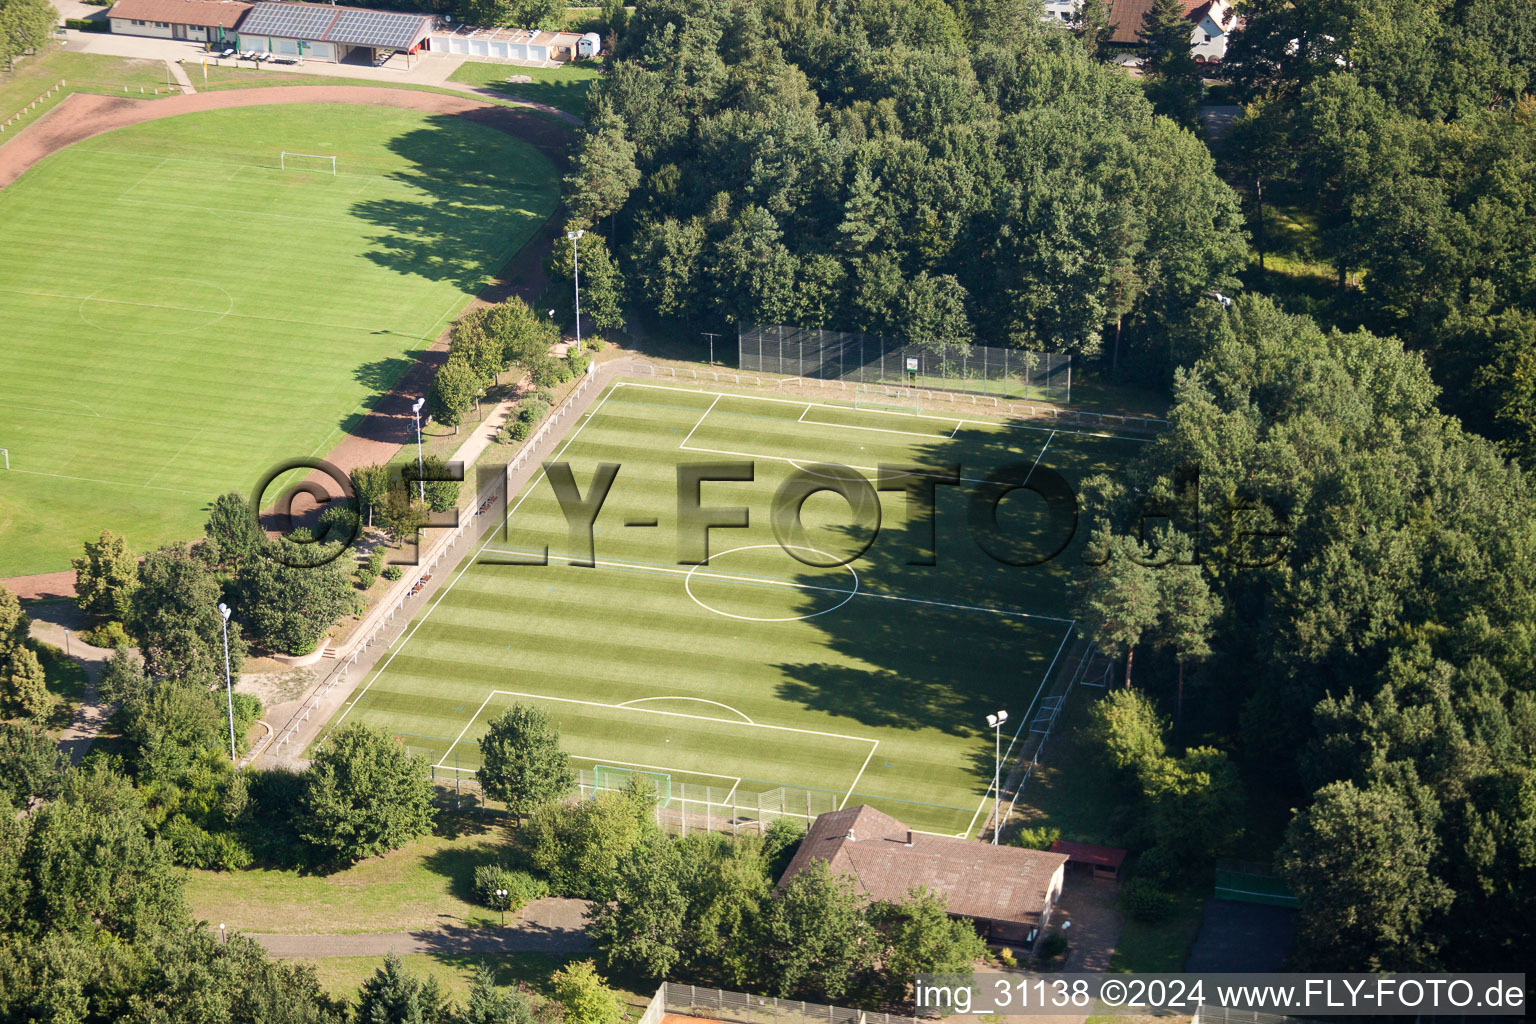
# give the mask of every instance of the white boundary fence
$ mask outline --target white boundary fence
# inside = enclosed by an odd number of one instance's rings
[[[664,1012],[728,1022],[732,1024],[777,1024],[785,1021],[800,1024],[919,1024],[917,1018],[766,996],[761,996],[678,983],[663,982],[646,1013],[648,1017],[659,1001]]]
[[[336,666],[309,692],[288,721],[241,761],[242,766],[250,764],[271,745],[274,756],[297,738],[305,724],[320,710],[321,702],[338,686],[344,684],[366,650],[381,645],[387,650],[403,632],[411,617],[404,612],[407,602],[426,585],[439,565],[451,555],[457,557],[456,549],[482,511],[487,511],[495,499],[510,496],[510,477],[529,460],[554,426],[566,419],[577,400],[593,386],[598,377],[585,374],[569,395],[528,440],[507,467],[504,478],[490,480],[469,505],[460,505],[457,525],[430,544],[410,573],[406,574],[371,612],[349,640],[348,647],[338,654]]]
[[[857,382],[797,377],[783,377],[728,371],[668,366],[636,361],[633,370],[653,377],[779,389],[815,389],[847,395],[854,401],[877,395],[899,401],[931,405],[946,405],[951,409],[969,406],[1000,414],[1104,429],[1118,428],[1145,433],[1156,433],[1168,425],[1164,418],[1106,414],[967,393],[897,387]]]

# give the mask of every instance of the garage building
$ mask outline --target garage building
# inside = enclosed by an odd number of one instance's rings
[[[308,60],[368,64],[378,63],[393,52],[416,53],[431,31],[436,17],[429,14],[393,12],[331,5],[288,2],[258,2],[239,26],[240,47]]]

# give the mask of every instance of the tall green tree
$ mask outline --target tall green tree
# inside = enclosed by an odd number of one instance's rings
[[[220,553],[227,562],[237,565],[257,553],[264,539],[253,518],[249,501],[239,492],[228,492],[215,499],[204,527],[205,535],[217,542]]]
[[[1110,6],[1107,0],[1083,0],[1074,33],[1089,55],[1097,58],[1101,57],[1106,43],[1112,38],[1117,26],[1110,21]]]
[[[351,479],[361,507],[366,508],[367,524],[371,529],[373,525],[375,509],[384,499],[389,489],[391,472],[387,465],[374,464],[358,467],[351,472]]]
[[[423,980],[408,969],[398,954],[390,952],[372,977],[364,981],[360,987],[355,1018],[362,1024],[438,1024],[446,1019],[449,1004],[436,979],[430,976]]]
[[[1415,970],[1435,961],[1435,950],[1425,940],[1421,925],[1450,904],[1450,889],[1433,875],[1432,866],[1439,845],[1433,828],[1440,809],[1427,794],[1406,795],[1385,782],[1359,790],[1351,782],[1338,782],[1320,789],[1313,804],[1294,818],[1279,856],[1280,870],[1300,900],[1300,922],[1310,935],[1300,950],[1301,968],[1323,963],[1334,969],[1377,970]]]
[[[87,614],[121,622],[129,616],[133,593],[137,585],[138,562],[122,537],[108,530],[103,530],[97,542],[85,541],[83,556],[70,560],[76,574],[76,603]]]
[[[640,184],[640,173],[635,163],[636,148],[626,135],[623,124],[610,109],[602,108],[590,119],[581,147],[565,180],[566,203],[574,219],[574,226],[586,228],[615,213],[624,206],[630,194]]]
[[[44,0],[5,0],[0,5],[0,61],[4,61],[8,71],[16,58],[44,47],[53,34],[54,27],[59,23],[57,10]]]
[[[517,703],[489,722],[486,734],[480,739],[481,765],[476,774],[487,797],[501,801],[520,818],[540,806],[563,798],[575,789],[577,780],[569,758],[561,748],[558,730],[546,712],[534,706]]]
[[[514,838],[532,868],[548,878],[552,889],[561,895],[582,897],[601,901],[611,899],[619,862],[658,829],[653,817],[655,792],[640,783],[621,792],[601,791],[592,799],[573,805],[549,802],[536,807]]]
[[[46,674],[36,653],[28,647],[16,647],[0,665],[5,673],[0,679],[0,705],[7,715],[36,722],[45,719],[57,700],[47,687]]]
[[[352,586],[339,560],[312,567],[302,563],[302,550],[285,538],[273,543],[274,551],[252,558],[241,570],[238,579],[240,624],[254,642],[273,652],[302,655],[312,652],[341,615],[351,607]]]
[[[495,983],[495,974],[488,968],[482,967],[475,974],[466,1003],[452,1018],[452,1024],[535,1024],[535,1014],[528,998],[519,990],[499,988]]]
[[[880,959],[887,998],[894,1002],[906,1002],[917,975],[924,973],[969,972],[987,953],[986,944],[968,920],[949,916],[945,895],[919,887],[909,892],[907,898],[899,903],[877,903],[870,909],[869,916],[885,947]]]
[[[70,766],[69,757],[60,750],[55,740],[39,727],[15,723],[0,723],[0,803],[24,808],[33,798],[48,800],[56,797],[62,785],[64,773]]]
[[[351,723],[331,733],[305,773],[305,785],[299,808],[301,837],[330,859],[345,864],[381,854],[429,832],[433,826],[432,789],[424,759],[409,754],[395,738],[382,731]]]
[[[618,1024],[625,1017],[625,1004],[616,992],[607,986],[597,971],[592,960],[569,963],[556,971],[551,978],[551,987],[556,998],[565,1009],[564,1020],[570,1024]]]
[[[824,861],[814,860],[808,869],[796,875],[770,903],[765,914],[761,942],[765,982],[782,997],[804,997],[839,1001],[863,984],[874,965],[880,947],[873,928],[864,913],[864,902],[849,877],[831,872]]]
[[[146,555],[139,572],[140,582],[127,628],[144,658],[146,671],[155,676],[182,680],[209,688],[223,685],[225,672],[223,620],[218,608],[222,592],[215,574],[183,544],[165,546]],[[237,675],[243,663],[245,643],[236,629],[228,633],[230,670]]]
[[[484,388],[487,382],[466,357],[450,357],[434,374],[427,396],[427,410],[435,420],[453,427],[455,434],[470,410],[475,405],[476,397]]]
[[[1118,535],[1095,537],[1091,562],[1074,581],[1077,616],[1089,638],[1105,653],[1117,658],[1122,654],[1126,657],[1125,686],[1131,687],[1135,648],[1156,628],[1159,614],[1158,571],[1149,564],[1153,557],[1132,538]]]

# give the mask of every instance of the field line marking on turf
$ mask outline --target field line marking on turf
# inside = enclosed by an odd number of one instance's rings
[[[932,440],[941,439],[945,436],[942,432],[938,433],[926,433],[893,428],[873,427],[868,427],[814,420],[806,420],[803,413],[801,418],[795,422],[815,426],[824,426],[839,429],[846,429],[885,433],[916,437]],[[838,408],[833,405],[825,408]],[[949,436],[954,437],[952,432]]]
[[[199,428],[199,429],[145,482],[142,486],[148,487],[157,476],[176,461],[185,450],[192,445],[207,428]]]
[[[708,416],[723,395],[717,394],[714,399],[698,420],[680,445],[680,449],[686,449],[689,441],[698,428]]]
[[[811,403],[806,403],[804,408],[801,413],[796,422],[804,422],[804,418],[809,412],[811,408]]]
[[[723,803],[730,803],[734,797],[736,791],[739,787],[741,779],[738,777],[730,790],[722,802]]]
[[[630,762],[607,758],[596,758],[578,754],[567,754],[571,758],[593,762],[594,767],[612,765],[636,768],[660,772],[670,775],[675,774],[688,774],[735,780],[739,784],[739,777],[726,774],[690,769]]]
[[[808,459],[757,453],[725,450],[695,446],[689,446],[685,444],[681,448],[688,451],[713,454],[731,455],[744,458],[761,459],[784,462],[798,469],[806,469],[801,463],[810,463]],[[879,473],[879,468],[848,464],[844,464],[847,468],[872,473]],[[986,480],[961,476],[959,479],[963,482],[980,484],[986,483]],[[840,429],[840,425],[824,424],[816,424]]]
[[[115,199],[121,200],[129,193],[145,182],[170,160],[170,157],[162,157],[156,165],[148,170],[143,176],[132,184],[123,189]],[[146,158],[153,158],[146,154]]]
[[[339,726],[359,700],[363,698],[374,683],[381,677],[398,653],[406,647],[409,641],[463,576],[495,539],[498,531],[494,526],[487,530],[486,538],[474,555],[466,558],[459,571],[447,585],[441,589],[434,600],[409,631],[396,641],[384,662],[376,667],[364,687],[345,708],[334,725]],[[586,417],[568,437],[555,454],[556,458],[564,452],[596,414],[608,397],[614,392],[610,388],[589,412]],[[505,525],[534,488],[535,480],[530,480],[529,485],[515,505],[508,509],[503,520]]]
[[[1071,429],[1051,428],[1024,423],[1010,417],[997,420],[960,419],[960,425],[973,424],[997,428],[1046,432],[1148,443],[1153,443],[1155,439],[1126,434]],[[618,386],[737,398],[753,401],[795,405],[804,405],[806,401],[752,394],[715,392],[706,389],[648,383],[640,381],[623,380],[614,382]],[[953,417],[943,417],[920,413],[897,412],[883,409],[854,409],[858,413],[877,415],[898,415],[908,418],[932,419],[946,423],[953,421]],[[830,408],[842,408],[823,401],[815,404]]]
[[[1075,632],[1076,622],[1074,618],[1070,623],[1056,652],[1042,677],[1036,691],[1019,722],[1007,748],[1002,752],[1001,759],[1004,763],[1010,758],[1015,745],[1025,726],[1033,723],[1033,711],[1066,645]],[[988,800],[992,798],[993,782],[989,781],[987,788],[975,814],[963,835],[968,837],[975,827],[977,818],[984,812]]]
[[[693,575],[699,578],[764,585],[781,586],[793,589],[812,590],[848,595],[847,589],[773,578],[714,572],[698,572],[696,568],[686,570],[678,567],[600,559],[594,559],[594,565],[638,569],[666,574]],[[1038,613],[891,594],[860,588],[855,596],[1004,616],[1066,623],[1074,620]],[[525,549],[497,549],[490,549],[492,554],[523,555],[538,553]],[[567,557],[551,552],[551,560]]]
[[[867,742],[879,744],[873,737],[861,737],[809,729],[752,722],[750,723],[701,715],[656,709],[628,707],[623,705],[518,691],[493,690],[492,695],[499,694],[610,709],[680,718],[761,729],[824,737],[863,743]]]
[[[445,761],[467,732],[482,711],[495,695],[497,691],[492,690],[487,696],[475,713],[470,717],[465,726],[444,753],[443,760]]]
[[[879,745],[879,741],[875,740],[873,745],[866,758],[855,777],[848,791],[844,796],[838,807],[839,810],[843,809],[853,794],[860,779],[865,769],[872,758]]]
[[[120,487],[132,489],[152,489],[165,491],[173,493],[206,497],[206,492],[193,491],[159,485],[126,483],[55,473],[15,468],[13,472],[86,482],[112,487]]]
[[[614,705],[618,707],[627,707],[641,702],[663,700],[682,700],[695,701],[714,705],[739,715],[746,724],[757,724],[749,716],[737,709],[721,702],[701,698],[684,696],[658,696],[652,697],[639,698]]]
[[[214,311],[154,303],[135,302],[126,300],[109,299],[54,293],[23,289],[0,288],[0,293],[6,293],[48,298],[121,304],[152,308],[159,308],[198,313],[210,313]],[[302,326],[373,333],[377,328],[367,325],[337,324],[229,311],[223,316],[260,321],[296,324]],[[425,341],[429,339],[415,339]]]

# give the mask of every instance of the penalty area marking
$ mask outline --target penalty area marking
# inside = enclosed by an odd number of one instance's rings
[[[752,719],[740,710],[723,703],[707,699],[687,696],[658,696],[654,697],[639,698],[614,705],[616,707],[627,707],[644,702],[668,700],[693,701],[713,705],[739,715],[746,724],[757,725]]]

